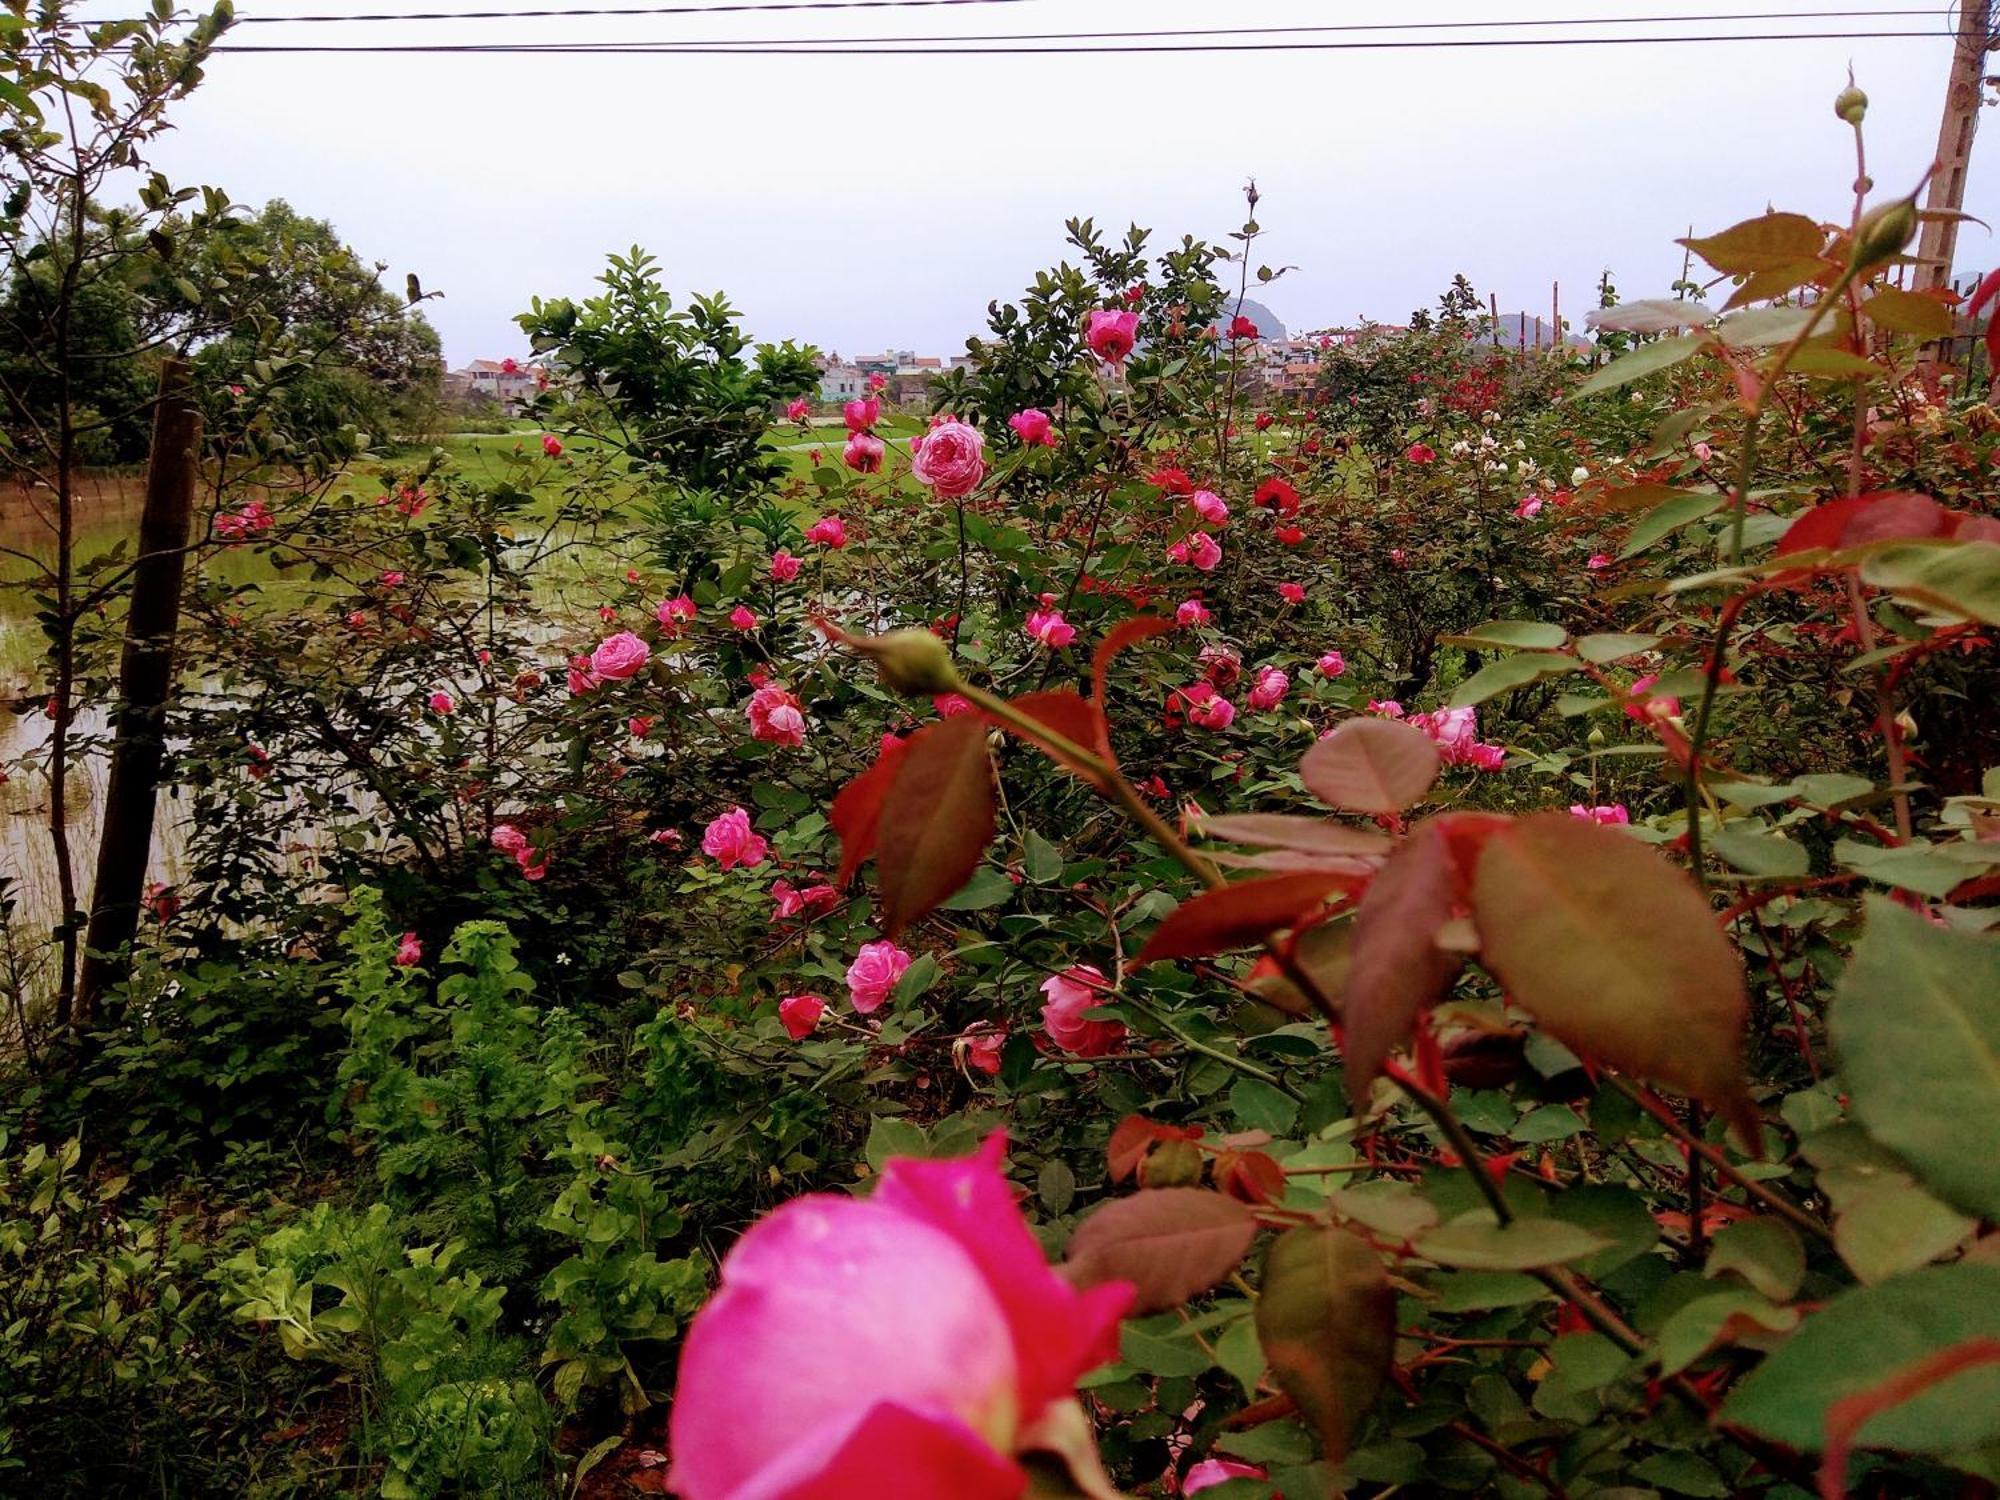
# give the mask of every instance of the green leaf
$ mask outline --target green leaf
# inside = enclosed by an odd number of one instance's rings
[[[1030,880],[1040,884],[1055,880],[1061,875],[1064,863],[1061,853],[1053,844],[1032,829],[1024,835],[1023,846],[1025,872]]]
[[[1773,1335],[1787,1332],[1798,1325],[1801,1315],[1795,1308],[1775,1306],[1754,1292],[1730,1290],[1692,1299],[1672,1313],[1662,1324],[1655,1345],[1663,1376],[1679,1373],[1714,1348],[1727,1344],[1743,1343],[1766,1348]]]
[[[1327,1458],[1337,1463],[1346,1453],[1353,1433],[1376,1398],[1394,1353],[1396,1297],[1378,1254],[1354,1234],[1327,1226],[1292,1228],[1274,1240],[1263,1265],[1262,1290],[1255,1309],[1256,1328],[1273,1377],[1318,1431]]]
[[[1659,1243],[1661,1231],[1645,1198],[1627,1188],[1606,1184],[1582,1184],[1556,1195],[1549,1204],[1550,1216],[1590,1231],[1608,1242],[1605,1248],[1576,1263],[1578,1271],[1593,1278],[1601,1278],[1649,1252]]]
[[[1120,1331],[1120,1356],[1124,1363],[1151,1374],[1166,1376],[1188,1376],[1201,1373],[1210,1368],[1211,1362],[1207,1354],[1191,1335],[1165,1336],[1148,1332],[1135,1323],[1127,1322]]]
[[[988,865],[982,865],[956,894],[939,904],[939,910],[958,911],[981,911],[1004,905],[1014,897],[1017,888],[1005,872]]]
[[[1621,559],[1630,558],[1674,531],[1714,512],[1725,503],[1726,497],[1718,494],[1694,494],[1662,502],[1635,525],[1619,555]]]
[[[1773,305],[1745,310],[1726,318],[1715,331],[1723,343],[1731,347],[1765,347],[1789,343],[1814,319],[1817,309],[1810,307]]]
[[[2000,1266],[1970,1262],[1915,1271],[1875,1286],[1850,1290],[1832,1300],[1736,1387],[1720,1413],[1721,1418],[1806,1453],[1821,1447],[1829,1408],[1840,1399],[1869,1390],[1887,1376],[1918,1359],[1974,1337],[2000,1337]],[[1861,1445],[1924,1454],[1943,1454],[2000,1438],[2000,1368],[1987,1367],[1958,1375],[1875,1417],[1861,1430]]]
[[[1660,638],[1656,635],[1632,633],[1600,633],[1581,637],[1576,644],[1577,653],[1585,660],[1594,664],[1605,664],[1651,649],[1657,645]]]
[[[1723,274],[1732,276],[1784,269],[1819,256],[1827,237],[1817,222],[1804,215],[1774,211],[1739,223],[1712,236],[1683,238],[1677,241]]]
[[[1885,375],[1884,369],[1868,359],[1837,347],[1814,340],[1809,342],[1794,353],[1787,367],[1789,372],[1816,378],[1839,379],[1870,379]]]
[[[1558,625],[1537,621],[1515,620],[1498,620],[1485,623],[1459,636],[1448,638],[1452,644],[1465,642],[1483,646],[1499,646],[1518,649],[1539,650],[1553,650],[1560,647],[1567,638],[1567,632]]]
[[[1786,1302],[1796,1295],[1806,1272],[1805,1250],[1795,1231],[1775,1217],[1737,1220],[1717,1231],[1704,1272],[1710,1279],[1733,1273],[1754,1291],[1774,1302]]]
[[[1598,1234],[1580,1226],[1551,1218],[1523,1218],[1502,1227],[1487,1209],[1467,1213],[1419,1236],[1415,1242],[1419,1253],[1443,1265],[1476,1270],[1521,1271],[1568,1263],[1605,1249],[1608,1242]]]
[[[1950,309],[1931,296],[1884,286],[1862,303],[1862,313],[1881,328],[1927,340],[1949,337],[1955,329]]]
[[[1714,851],[1737,869],[1749,875],[1767,878],[1796,878],[1808,874],[1810,863],[1807,849],[1782,836],[1764,832],[1748,832],[1735,824],[1713,834],[1710,843]]]
[[[1688,359],[1713,343],[1707,335],[1690,334],[1662,339],[1640,346],[1605,366],[1583,382],[1570,395],[1573,400],[1604,393],[1669,368]]]
[[[2000,543],[1974,540],[1903,544],[1872,552],[1863,559],[1861,569],[1863,580],[1939,613],[1990,624],[2000,624]]]
[[[1866,904],[1867,926],[1836,993],[1828,1023],[1856,1118],[1872,1137],[1910,1164],[1924,1184],[1960,1209],[1988,1218],[2000,1218],[2000,943],[1989,937],[1939,928],[1885,898],[1870,898]]]
[[[1298,1102],[1283,1091],[1258,1079],[1243,1077],[1230,1088],[1229,1103],[1232,1111],[1243,1125],[1250,1129],[1264,1131],[1275,1137],[1288,1135],[1297,1119]]]
[[[1510,690],[1547,678],[1578,670],[1578,661],[1569,655],[1545,652],[1522,652],[1496,659],[1457,687],[1450,697],[1451,706],[1472,706]]]

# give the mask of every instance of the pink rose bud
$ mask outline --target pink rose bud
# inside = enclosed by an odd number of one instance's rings
[[[1089,314],[1086,324],[1086,343],[1099,359],[1115,367],[1121,364],[1134,348],[1138,323],[1137,313],[1127,310],[1095,310]]]
[[[563,445],[553,434],[544,434],[541,441],[543,450],[548,457],[553,458],[559,457],[563,451]]]
[[[1118,1051],[1124,1044],[1127,1028],[1117,1020],[1086,1020],[1087,1012],[1106,1004],[1112,998],[1105,975],[1092,965],[1080,964],[1046,980],[1040,987],[1045,999],[1042,1016],[1050,1041],[1062,1050],[1079,1057],[1094,1058]]]
[[[817,1028],[826,1010],[826,1001],[816,994],[801,994],[783,998],[779,1004],[779,1017],[786,1031],[794,1041],[803,1039]]]

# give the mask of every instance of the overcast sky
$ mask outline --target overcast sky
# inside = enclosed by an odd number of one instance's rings
[[[1870,98],[1870,164],[1883,191],[1910,186],[1932,158],[1951,47],[1948,16],[1936,7],[1908,16],[1600,27],[1626,35],[1768,30],[1919,31],[1921,38],[1553,48],[1020,57],[219,56],[155,157],[176,181],[217,183],[240,202],[283,196],[302,212],[331,219],[354,247],[446,294],[428,307],[452,364],[523,351],[511,319],[533,295],[586,295],[605,252],[639,243],[660,257],[670,288],[727,291],[759,337],[793,337],[851,354],[888,347],[955,353],[994,297],[1010,298],[1062,253],[1066,216],[1216,237],[1241,222],[1240,184],[1254,174],[1263,193],[1261,259],[1301,268],[1259,296],[1292,328],[1405,317],[1461,271],[1508,309],[1544,310],[1559,280],[1565,314],[1578,319],[1606,266],[1626,296],[1660,294],[1680,270],[1675,235],[1723,226],[1773,205],[1844,218],[1853,168],[1849,134],[1830,111],[1850,63]],[[934,35],[1861,9],[1868,0],[1673,0],[1595,7],[1568,0],[1027,0],[945,7],[714,16],[240,27],[240,43]],[[546,6],[563,0],[240,0],[240,15]],[[1966,208],[2000,225],[2000,127],[1992,125],[1975,158]],[[2000,260],[1992,235],[1969,225],[1958,246],[1961,273]]]

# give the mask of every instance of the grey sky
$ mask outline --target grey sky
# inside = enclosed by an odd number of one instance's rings
[[[451,361],[520,352],[511,318],[531,297],[586,293],[606,251],[639,243],[659,255],[673,289],[726,290],[760,337],[795,337],[849,353],[892,346],[951,353],[983,326],[984,308],[1060,257],[1066,216],[1216,237],[1241,221],[1240,183],[1254,173],[1264,194],[1262,259],[1302,267],[1260,296],[1295,329],[1371,316],[1398,322],[1461,271],[1511,309],[1544,310],[1559,279],[1566,316],[1579,316],[1606,265],[1626,296],[1658,294],[1680,270],[1676,234],[1723,227],[1772,203],[1824,217],[1844,217],[1853,170],[1850,137],[1830,109],[1850,62],[1870,98],[1870,165],[1883,191],[1912,184],[1931,159],[1951,45],[1944,9],[1920,16],[1656,26],[1648,31],[1926,30],[1926,38],[1673,46],[1061,57],[219,57],[156,155],[175,180],[216,182],[241,202],[276,196],[333,221],[354,246],[446,294],[429,308]],[[1675,0],[1607,7],[1552,0],[1234,0],[1038,0],[950,9],[437,24],[243,27],[238,41],[549,40],[1024,32],[1863,8],[1865,0]],[[2000,225],[2000,130],[1991,127],[1975,156],[1967,209]],[[397,10],[381,0],[243,0],[240,14]],[[1961,272],[2000,261],[1992,235],[1969,225],[1959,241]],[[501,8],[528,0],[446,0],[405,9]]]

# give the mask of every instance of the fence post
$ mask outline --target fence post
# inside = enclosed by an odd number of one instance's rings
[[[162,364],[119,680],[119,702],[78,999],[76,1022],[88,1023],[105,991],[125,975],[139,920],[144,878],[151,850],[157,790],[164,753],[165,708],[171,687],[180,602],[195,495],[202,418],[189,396],[190,370],[186,360],[170,357]]]

